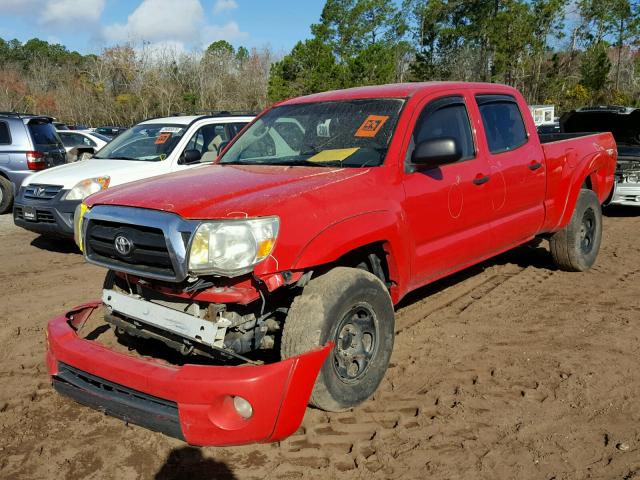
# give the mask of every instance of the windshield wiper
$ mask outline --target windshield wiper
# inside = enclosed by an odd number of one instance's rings
[[[298,166],[311,166],[315,167],[330,166],[337,166],[341,167],[343,165],[343,161],[338,160],[326,161],[313,161],[302,159],[297,160],[268,162],[269,165]]]
[[[95,157],[93,158],[103,159],[107,159],[126,160],[140,160],[137,158],[122,156],[114,156],[112,157]]]

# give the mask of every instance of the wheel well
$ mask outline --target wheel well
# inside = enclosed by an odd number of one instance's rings
[[[590,177],[588,176],[587,176],[581,187],[583,189],[593,190],[592,182]]]
[[[392,284],[388,261],[388,254],[385,250],[383,241],[363,246],[349,252],[341,257],[331,264],[331,267],[340,266],[355,268],[360,268],[376,275],[389,288]]]

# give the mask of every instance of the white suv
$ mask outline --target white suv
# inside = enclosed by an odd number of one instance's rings
[[[121,134],[101,149],[93,158],[52,168],[29,176],[23,183],[14,203],[14,221],[18,226],[49,236],[73,237],[73,217],[76,207],[85,197],[109,187],[180,170],[215,161],[221,149],[247,124],[253,120],[253,116],[232,116],[228,114],[215,115],[183,116],[157,118],[144,121]]]

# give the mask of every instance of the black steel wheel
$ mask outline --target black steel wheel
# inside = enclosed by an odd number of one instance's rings
[[[289,310],[283,330],[281,348],[282,359],[306,352],[330,341],[334,342],[334,349],[325,362],[320,372],[310,400],[312,405],[328,411],[342,411],[353,407],[365,401],[375,392],[383,378],[392,352],[394,336],[394,311],[389,293],[380,279],[371,273],[357,268],[338,267],[310,281],[301,294],[295,298]]]
[[[583,189],[579,195],[571,218],[568,225],[563,229],[553,234],[549,241],[551,254],[556,265],[563,270],[570,271],[586,271],[594,264],[600,248],[602,232],[602,219],[601,206],[598,198],[594,191]]]

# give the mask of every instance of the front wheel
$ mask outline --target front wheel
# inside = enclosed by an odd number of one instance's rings
[[[561,269],[567,271],[586,271],[594,264],[600,248],[602,232],[602,215],[600,202],[596,194],[592,190],[581,189],[573,214],[569,223],[565,228],[555,233],[549,240],[551,254],[556,265]]]
[[[376,390],[385,374],[393,348],[394,336],[394,311],[389,293],[378,277],[360,269],[337,267],[309,282],[290,307],[283,330],[281,349],[282,359],[303,353],[331,341],[336,345],[322,367],[310,399],[312,405],[328,411],[341,411],[354,407],[369,398]]]

